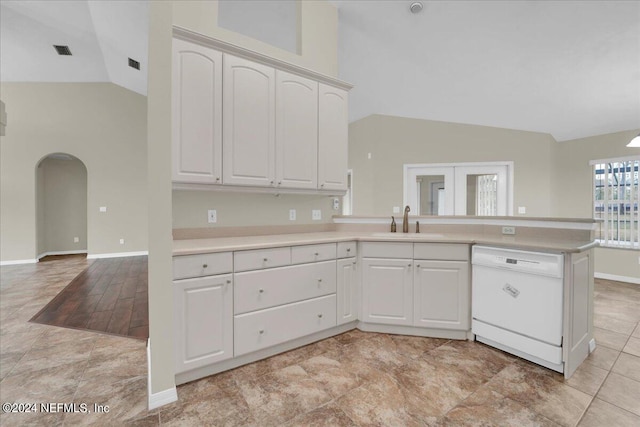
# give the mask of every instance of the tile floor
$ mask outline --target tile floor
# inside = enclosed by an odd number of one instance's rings
[[[595,300],[595,322],[598,347],[571,379],[478,343],[385,335],[353,331],[259,362],[178,387],[179,401],[150,412],[146,411],[146,351],[144,341],[31,323],[27,321],[91,262],[84,260],[64,260],[54,264],[5,267],[1,268],[0,315],[0,402],[87,403],[92,412],[94,403],[109,406],[109,413],[0,414],[1,426],[25,425],[124,425],[231,426],[235,425],[336,426],[456,426],[461,425],[534,426],[640,426],[640,286],[597,280]]]

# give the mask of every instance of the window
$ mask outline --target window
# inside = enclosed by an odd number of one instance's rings
[[[640,158],[636,157],[618,159],[609,159],[592,161],[593,168],[594,208],[594,218],[603,220],[596,237],[603,246],[625,248],[640,248],[640,236],[638,204],[640,199],[640,188],[638,183]]]

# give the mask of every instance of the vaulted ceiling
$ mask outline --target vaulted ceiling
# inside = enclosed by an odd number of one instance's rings
[[[354,121],[372,114],[383,114],[526,130],[549,133],[559,141],[640,127],[640,1],[533,1],[422,1],[424,8],[418,15],[409,12],[410,1],[332,0],[339,11],[339,77],[355,85],[350,97],[350,120]],[[0,4],[0,80],[5,81],[91,82],[109,81],[145,95],[148,31],[148,2],[135,0],[69,1],[24,1],[2,0]],[[73,57],[57,56],[53,44],[69,45]],[[128,67],[128,57],[141,62],[141,71]]]

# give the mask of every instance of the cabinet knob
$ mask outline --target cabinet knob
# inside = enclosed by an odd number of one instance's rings
[[[216,181],[220,181],[220,177],[216,177]]]
[[[323,183],[319,186],[324,187],[325,183]]]
[[[207,268],[208,266],[208,264],[203,264],[202,266],[203,268]]]
[[[410,263],[409,262],[408,267],[411,267],[413,265]]]
[[[259,293],[264,293],[264,289],[260,288],[262,289],[259,289]]]
[[[356,261],[353,261],[352,265],[353,263],[354,267],[356,265]]]
[[[323,315],[321,312],[319,315],[318,313],[318,318],[322,318],[323,316]]]
[[[274,183],[274,181],[270,181],[270,184],[273,185]]]
[[[263,262],[267,262],[268,260],[268,258],[263,258]]]
[[[415,265],[419,268],[420,268],[420,264]]]
[[[264,334],[264,330],[262,328],[260,331],[259,329],[259,334]]]
[[[282,182],[280,181],[278,181],[278,185],[281,185]]]
[[[226,282],[227,284],[231,284],[231,280],[227,280]]]
[[[351,251],[351,248],[347,248],[346,251],[349,252]]]
[[[319,254],[318,252],[315,252],[314,255],[315,256],[317,257]]]
[[[319,278],[317,280],[319,284],[323,281],[321,280],[323,279]]]

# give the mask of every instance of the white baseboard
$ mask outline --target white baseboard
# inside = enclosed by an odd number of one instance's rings
[[[114,258],[123,257],[143,256],[148,255],[148,251],[138,251],[136,252],[129,252],[111,253],[89,254],[86,259]]]
[[[16,265],[23,264],[28,264],[37,263],[39,259],[24,259],[22,260],[18,260],[0,261],[0,266]]]
[[[88,250],[69,250],[67,251],[51,251],[43,253],[39,255],[38,256],[38,260],[39,260],[44,257],[49,256],[63,255],[78,254],[86,254]]]
[[[640,278],[627,276],[616,275],[604,273],[595,272],[594,275],[595,278],[624,282],[635,284],[640,284]]]
[[[147,352],[148,370],[147,374],[148,378],[148,410],[150,411],[154,409],[168,404],[174,402],[178,400],[176,385],[169,389],[156,393],[152,393],[151,384],[151,366],[150,343],[150,338],[147,341]]]

